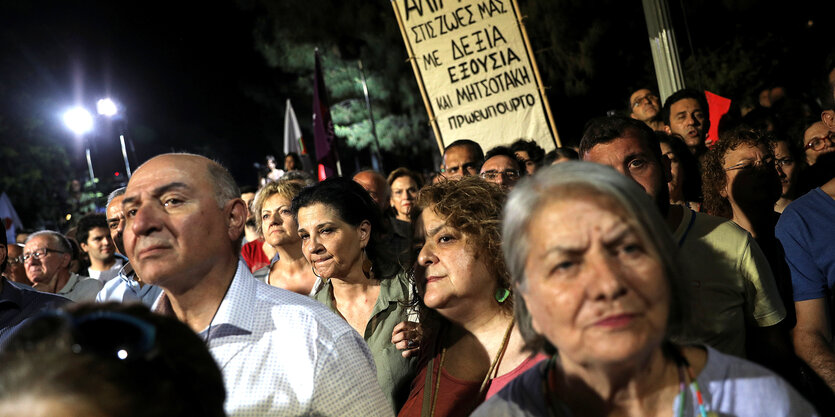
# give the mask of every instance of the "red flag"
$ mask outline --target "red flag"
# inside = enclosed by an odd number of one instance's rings
[[[336,139],[335,135],[327,98],[327,92],[324,83],[324,79],[321,68],[318,49],[315,52],[315,64],[313,110],[313,130],[319,181],[335,176],[339,174],[339,168],[338,157],[336,149]]]
[[[718,133],[719,123],[721,119],[729,110],[731,104],[731,100],[720,96],[705,90],[705,94],[709,109],[710,128],[705,141],[706,146],[709,148],[716,144],[719,140]]]

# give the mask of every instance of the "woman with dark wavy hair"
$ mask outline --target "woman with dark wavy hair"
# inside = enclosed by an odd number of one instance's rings
[[[303,253],[315,275],[321,278],[323,285],[313,297],[348,322],[367,342],[376,364],[378,381],[396,411],[403,405],[409,390],[409,385],[416,372],[413,346],[408,343],[414,338],[413,325],[401,324],[407,320],[407,307],[410,290],[408,279],[379,240],[383,227],[378,207],[364,188],[352,180],[339,177],[329,179],[304,189],[292,201],[291,210],[296,215]]]
[[[523,341],[512,315],[514,300],[507,271],[501,256],[500,216],[506,194],[498,187],[475,177],[465,177],[458,181],[444,181],[421,190],[417,200],[415,224],[415,239],[419,252],[414,277],[423,324],[433,319],[440,323],[438,330],[425,329],[421,348],[420,371],[413,383],[409,398],[399,416],[435,415],[440,416],[466,416],[479,404],[497,392],[517,375],[544,359],[545,355],[523,352]]]

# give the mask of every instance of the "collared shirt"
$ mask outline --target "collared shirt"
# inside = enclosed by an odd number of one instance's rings
[[[96,279],[71,273],[70,277],[65,286],[58,291],[57,294],[76,302],[89,301],[94,301],[98,292],[102,289],[103,283]]]
[[[115,259],[114,265],[107,270],[103,271],[93,270],[92,267],[88,267],[88,276],[92,278],[96,279],[100,281],[104,284],[110,281],[114,278],[118,277],[119,273],[123,266],[123,264],[127,261],[123,261],[122,258],[117,256]]]
[[[392,409],[377,383],[374,363],[366,343],[346,322],[310,298],[268,285],[254,278],[245,263],[239,261],[236,273],[210,325],[199,335],[208,341],[209,349],[223,372],[227,395],[225,410],[231,416],[313,415],[332,416],[392,416]],[[170,304],[164,291],[153,307],[156,312],[170,311]]]
[[[42,292],[11,282],[4,278],[0,277],[2,281],[2,291],[0,291],[0,342],[17,326],[25,320],[41,311],[56,308],[71,301],[66,298],[56,295]]]
[[[124,303],[139,302],[149,307],[151,307],[162,291],[160,287],[148,284],[140,286],[139,282],[135,280],[135,273],[130,263],[126,263],[120,270],[117,278],[106,283],[102,289],[96,296],[96,302],[119,302]]]
[[[417,373],[417,357],[403,358],[402,353],[391,341],[393,330],[397,324],[408,319],[408,308],[404,305],[408,302],[410,285],[406,273],[400,273],[396,277],[380,280],[380,291],[365,329],[363,336],[370,349],[377,368],[377,379],[383,391],[397,411],[406,403],[410,390],[410,386]],[[337,312],[334,302],[332,280],[323,281],[322,288],[317,292],[314,298],[325,305],[333,311]]]

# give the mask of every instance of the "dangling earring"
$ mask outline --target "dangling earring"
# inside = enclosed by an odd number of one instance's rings
[[[495,298],[499,304],[503,304],[506,300],[510,295],[511,294],[509,289],[505,288],[498,288],[495,294]]]
[[[362,262],[362,269],[364,274],[367,279],[373,279],[373,265],[371,261],[366,254],[365,247],[362,250],[363,261]]]

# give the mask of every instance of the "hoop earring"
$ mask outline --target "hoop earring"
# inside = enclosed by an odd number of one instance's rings
[[[311,267],[312,272],[316,277],[321,279],[322,278],[315,270],[315,268],[312,264]]]
[[[495,298],[499,304],[500,304],[504,303],[511,293],[509,289],[505,288],[498,288],[495,294]]]
[[[367,280],[373,278],[373,265],[371,261],[368,257],[364,247],[362,250],[363,261],[362,262],[362,270]]]

